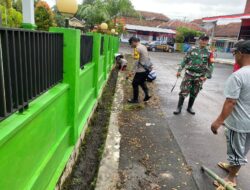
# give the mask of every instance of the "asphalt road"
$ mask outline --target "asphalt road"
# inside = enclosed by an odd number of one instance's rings
[[[194,108],[196,112],[195,116],[188,114],[186,110],[188,99],[186,101],[181,115],[177,116],[173,115],[173,112],[177,106],[179,87],[181,80],[178,81],[176,89],[171,93],[171,89],[176,79],[175,75],[178,65],[184,55],[172,53],[174,54],[156,52],[158,53],[151,53],[151,58],[157,71],[158,77],[157,81],[158,87],[158,92],[161,98],[161,108],[165,114],[166,121],[173,133],[182,151],[187,162],[192,168],[194,177],[198,185],[201,190],[206,190],[215,189],[212,185],[212,180],[207,177],[200,170],[200,166],[204,164],[222,177],[223,177],[227,174],[223,172],[215,165],[220,161],[226,161],[226,145],[223,128],[220,130],[220,134],[217,136],[213,135],[210,130],[210,125],[220,112],[224,101],[223,90],[226,79],[228,78],[232,71],[232,66],[228,65],[216,65],[215,71],[212,79],[207,81],[204,86],[195,103]],[[240,189],[246,190],[250,190],[250,172],[249,174],[250,164],[242,168],[242,169],[238,178],[238,182]]]

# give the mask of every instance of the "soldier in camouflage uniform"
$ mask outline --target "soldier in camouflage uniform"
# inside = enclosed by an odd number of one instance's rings
[[[190,50],[185,57],[180,66],[177,73],[177,77],[180,77],[181,73],[181,72],[185,67],[185,75],[182,82],[180,87],[181,91],[179,94],[179,101],[177,109],[174,113],[176,115],[180,114],[181,112],[184,101],[187,96],[190,95],[187,111],[191,114],[194,115],[195,113],[192,108],[194,103],[195,99],[202,88],[203,84],[206,80],[206,79],[211,77],[211,73],[213,65],[210,61],[210,52],[207,48],[209,37],[204,35],[204,36],[200,37],[199,45],[201,45],[199,47],[195,47]]]

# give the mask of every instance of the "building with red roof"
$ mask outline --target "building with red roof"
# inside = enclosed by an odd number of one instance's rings
[[[166,41],[169,39],[173,39],[175,35],[176,32],[174,30],[163,28],[161,28],[161,26],[166,24],[170,19],[165,15],[164,14],[145,11],[137,11],[139,15],[138,17],[133,16],[131,17],[125,17],[123,18],[125,25],[125,26],[127,33],[123,34],[121,37],[121,41],[124,42],[128,42],[129,37],[135,36],[139,37],[142,43],[146,43],[150,41]]]
[[[239,35],[239,39],[250,39],[250,0],[247,0],[247,2],[245,8],[245,12],[241,14],[225,15],[221,16],[209,17],[203,18],[203,22],[208,23],[215,23],[215,25],[218,21],[225,20],[242,20],[241,29],[240,27]]]
[[[212,26],[212,30],[211,34],[213,41],[213,42],[218,49],[222,51],[229,52],[230,52],[230,50],[233,46],[239,39],[250,40],[250,0],[247,0],[244,13],[240,14],[226,15],[210,17],[207,17],[202,19],[203,23],[205,23],[205,26]],[[217,25],[217,23],[223,21],[231,21],[235,23],[232,23],[225,25]],[[237,23],[236,24],[235,22],[236,21],[242,21]]]
[[[206,32],[206,30],[198,24],[193,22],[186,22],[179,20],[170,20],[169,22],[161,24],[160,27],[163,28],[171,29],[176,30],[180,27],[184,27],[195,30],[203,32]]]

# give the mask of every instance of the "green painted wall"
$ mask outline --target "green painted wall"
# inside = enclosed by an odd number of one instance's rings
[[[101,34],[89,34],[94,36],[93,61],[85,66],[83,70],[80,69],[80,31],[75,29],[55,28],[51,28],[50,32],[64,33],[64,78],[62,83],[57,85],[30,103],[29,109],[22,113],[16,113],[6,119],[0,123],[0,190],[24,190],[32,189],[37,190],[54,189],[57,182],[62,172],[87,121],[100,95],[101,91],[104,86],[114,62],[114,53],[118,51],[117,49],[119,42],[117,37],[109,36],[105,35],[104,55],[100,57],[100,52]]]

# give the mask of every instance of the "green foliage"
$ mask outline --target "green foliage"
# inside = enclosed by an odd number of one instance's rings
[[[0,10],[2,14],[2,25],[6,27],[14,27],[16,28],[21,26],[22,22],[22,14],[19,12],[12,8],[11,8],[7,10],[5,6],[0,5]]]
[[[189,41],[195,37],[198,37],[202,35],[202,32],[198,31],[185,27],[181,27],[177,28],[176,42],[179,43],[183,43],[185,41],[189,42]]]
[[[103,5],[103,1],[101,0],[95,0],[93,3],[89,4],[90,3],[85,3],[82,5],[81,5],[77,14],[77,18],[78,17],[85,20],[87,27],[93,28],[96,24],[99,24],[105,21],[108,21],[109,19],[109,15],[107,11],[106,6]]]
[[[4,0],[0,0],[0,5],[5,6],[6,6],[6,1]]]
[[[105,2],[107,10],[111,19],[115,19],[115,18],[123,16],[127,16],[136,15],[137,13],[134,8],[130,0],[107,0],[103,1]]]
[[[12,0],[6,0],[6,7],[7,9],[11,9],[12,7]]]
[[[85,20],[87,26],[91,28],[93,28],[93,26],[98,25],[103,22],[108,22],[110,28],[114,28],[120,33],[124,32],[123,31],[123,27],[124,27],[122,23],[117,22],[117,19],[123,16],[136,15],[138,15],[133,6],[130,0],[85,0],[82,5],[81,5],[77,14],[77,17]]]
[[[124,24],[116,20],[124,16],[139,16],[137,12],[135,10],[130,0],[105,0],[107,10],[109,14],[111,21],[109,24],[109,27],[113,22],[113,26],[109,28],[115,28],[117,33],[121,34],[124,33]]]
[[[183,43],[185,39],[185,38],[182,33],[177,33],[176,38],[176,42],[179,43]]]
[[[115,22],[112,20],[111,19],[108,23],[109,29],[113,29],[113,27],[116,31],[117,32],[120,34],[124,33],[124,24],[120,22]]]
[[[0,0],[0,5],[4,6],[8,9],[12,8],[12,0]]]
[[[1,5],[7,8],[8,9],[12,8],[12,0],[0,0],[0,5]]]
[[[14,0],[13,3],[13,9],[14,7],[17,11],[22,12],[22,0]]]
[[[84,0],[83,3],[83,5],[90,4],[92,4],[96,1],[94,0]]]
[[[48,31],[50,27],[55,26],[56,26],[55,22],[54,15],[48,4],[44,1],[41,0],[36,3],[35,12],[35,20],[37,27],[38,30],[43,30]]]
[[[52,8],[53,10],[54,16],[56,24],[58,27],[64,27],[65,25],[65,21],[66,17],[61,14],[58,10],[57,6],[56,5]]]

